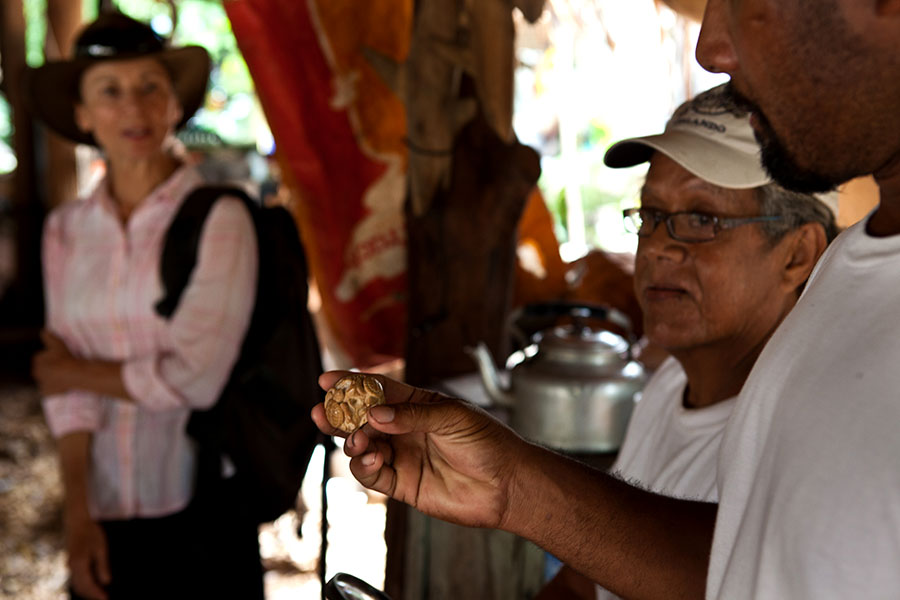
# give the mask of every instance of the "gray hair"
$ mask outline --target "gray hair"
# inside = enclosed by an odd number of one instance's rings
[[[832,210],[811,194],[790,191],[775,183],[770,183],[759,187],[755,190],[759,204],[761,215],[770,216],[783,216],[781,220],[762,223],[762,230],[772,244],[776,244],[786,233],[795,229],[806,223],[819,223],[823,228],[826,236],[826,240],[829,244],[839,232]]]

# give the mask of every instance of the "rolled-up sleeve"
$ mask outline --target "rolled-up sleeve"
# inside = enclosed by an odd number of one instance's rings
[[[196,266],[176,310],[169,323],[171,348],[154,355],[128,360],[123,364],[122,373],[125,387],[138,404],[150,410],[165,410],[180,407],[199,409],[211,407],[221,392],[239,353],[241,345],[249,324],[255,299],[258,270],[258,251],[255,230],[248,210],[241,200],[234,198],[223,198],[215,203],[204,225]]]
[[[98,430],[102,427],[100,400],[96,394],[81,392],[69,392],[64,394],[48,396],[43,398],[43,408],[48,427],[51,433],[56,439],[71,433],[85,431],[93,432]]]
[[[66,340],[65,333],[60,325],[62,318],[62,289],[65,272],[64,257],[65,237],[61,211],[55,211],[46,219],[42,239],[42,264],[47,328],[55,334]],[[46,421],[53,436],[58,438],[71,433],[82,431],[97,431],[101,425],[101,410],[100,401],[96,394],[85,392],[73,391],[62,394],[48,396],[43,398],[42,405]]]

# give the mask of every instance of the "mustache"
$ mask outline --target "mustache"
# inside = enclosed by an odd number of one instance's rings
[[[754,136],[764,149],[775,135],[772,127],[766,116],[758,105],[744,95],[734,86],[731,80],[725,86],[723,90],[723,94],[734,110],[742,112],[744,116],[753,113],[757,120],[760,130],[754,130]]]
[[[731,80],[725,86],[723,90],[723,94],[731,104],[735,108],[746,113],[755,113],[759,117],[763,116],[759,106],[736,89]]]

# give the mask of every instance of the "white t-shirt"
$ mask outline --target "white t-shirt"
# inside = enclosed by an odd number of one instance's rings
[[[673,496],[715,502],[717,497],[716,472],[721,436],[735,402],[734,397],[710,406],[696,409],[686,409],[682,403],[687,379],[678,361],[670,357],[659,368],[646,385],[631,417],[624,442],[613,468],[624,479],[657,492]],[[615,595],[598,586],[596,600],[614,599]]]
[[[867,236],[862,222],[839,236],[819,262],[803,297],[765,347],[740,394],[722,442],[719,467],[720,502],[707,588],[707,598],[784,598],[835,599],[900,597],[900,330],[900,235],[880,239]]]
[[[685,373],[676,359],[669,357],[659,368],[645,387],[631,417],[625,439],[613,468],[625,479],[657,492],[672,496],[716,502],[717,497],[716,474],[719,446],[723,430],[736,400],[732,398],[704,408],[688,409],[684,407],[683,396],[687,382]]]

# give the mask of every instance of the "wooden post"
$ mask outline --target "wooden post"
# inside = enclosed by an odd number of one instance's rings
[[[484,340],[496,356],[505,356],[507,350],[505,324],[512,294],[517,225],[527,198],[540,174],[539,157],[533,150],[516,142],[504,144],[480,114],[462,130],[454,145],[451,181],[447,191],[439,191],[424,214],[417,216],[407,207],[409,306],[409,326],[406,363],[406,380],[413,385],[428,385],[446,377],[474,371],[474,364],[463,348]],[[542,583],[543,552],[531,543],[505,532],[461,527],[431,519],[393,501],[389,503],[386,536],[388,551],[385,590],[396,600],[424,598],[477,598],[488,600],[531,597]]]
[[[465,127],[454,145],[452,174],[449,190],[439,192],[422,216],[407,214],[409,302],[409,324],[406,365],[406,380],[415,385],[426,385],[441,379],[475,370],[475,364],[463,349],[483,340],[497,356],[505,356],[505,320],[509,309],[513,283],[517,226],[526,200],[540,174],[539,156],[532,149],[515,142],[509,145],[502,142],[480,115]]]
[[[47,172],[47,196],[49,208],[54,207],[67,200],[73,199],[77,193],[77,175],[75,151],[75,144],[44,128],[46,132],[45,141]],[[47,60],[58,60],[70,57],[72,45],[81,25],[82,0],[47,0],[47,34],[45,42],[45,56]]]
[[[408,317],[405,380],[423,387],[451,376],[474,371],[475,365],[464,349],[483,340],[497,357],[506,355],[506,319],[512,295],[518,220],[541,171],[538,154],[515,140],[511,125],[513,45],[512,3],[483,4],[450,1],[417,3],[415,24],[405,71],[396,77],[387,76],[406,104],[409,139],[409,192],[406,205],[407,241]],[[523,589],[533,593],[541,578],[522,576],[523,569],[533,573],[543,554],[527,541],[499,532],[459,527],[433,520],[396,502],[389,501],[386,528],[387,556],[385,591],[396,600],[450,597],[496,599],[523,597]],[[540,11],[541,0],[529,0],[527,13],[536,18]]]
[[[8,343],[37,342],[36,333],[43,319],[43,306],[40,257],[40,239],[44,210],[35,167],[34,131],[31,118],[27,112],[21,86],[22,73],[25,62],[25,25],[22,0],[4,0],[0,5],[0,66],[4,75],[3,88],[11,107],[14,129],[13,146],[17,159],[17,167],[13,178],[12,211],[16,229],[16,276],[0,302],[3,325],[3,341]],[[28,356],[18,356],[17,362],[23,358],[27,361]]]

